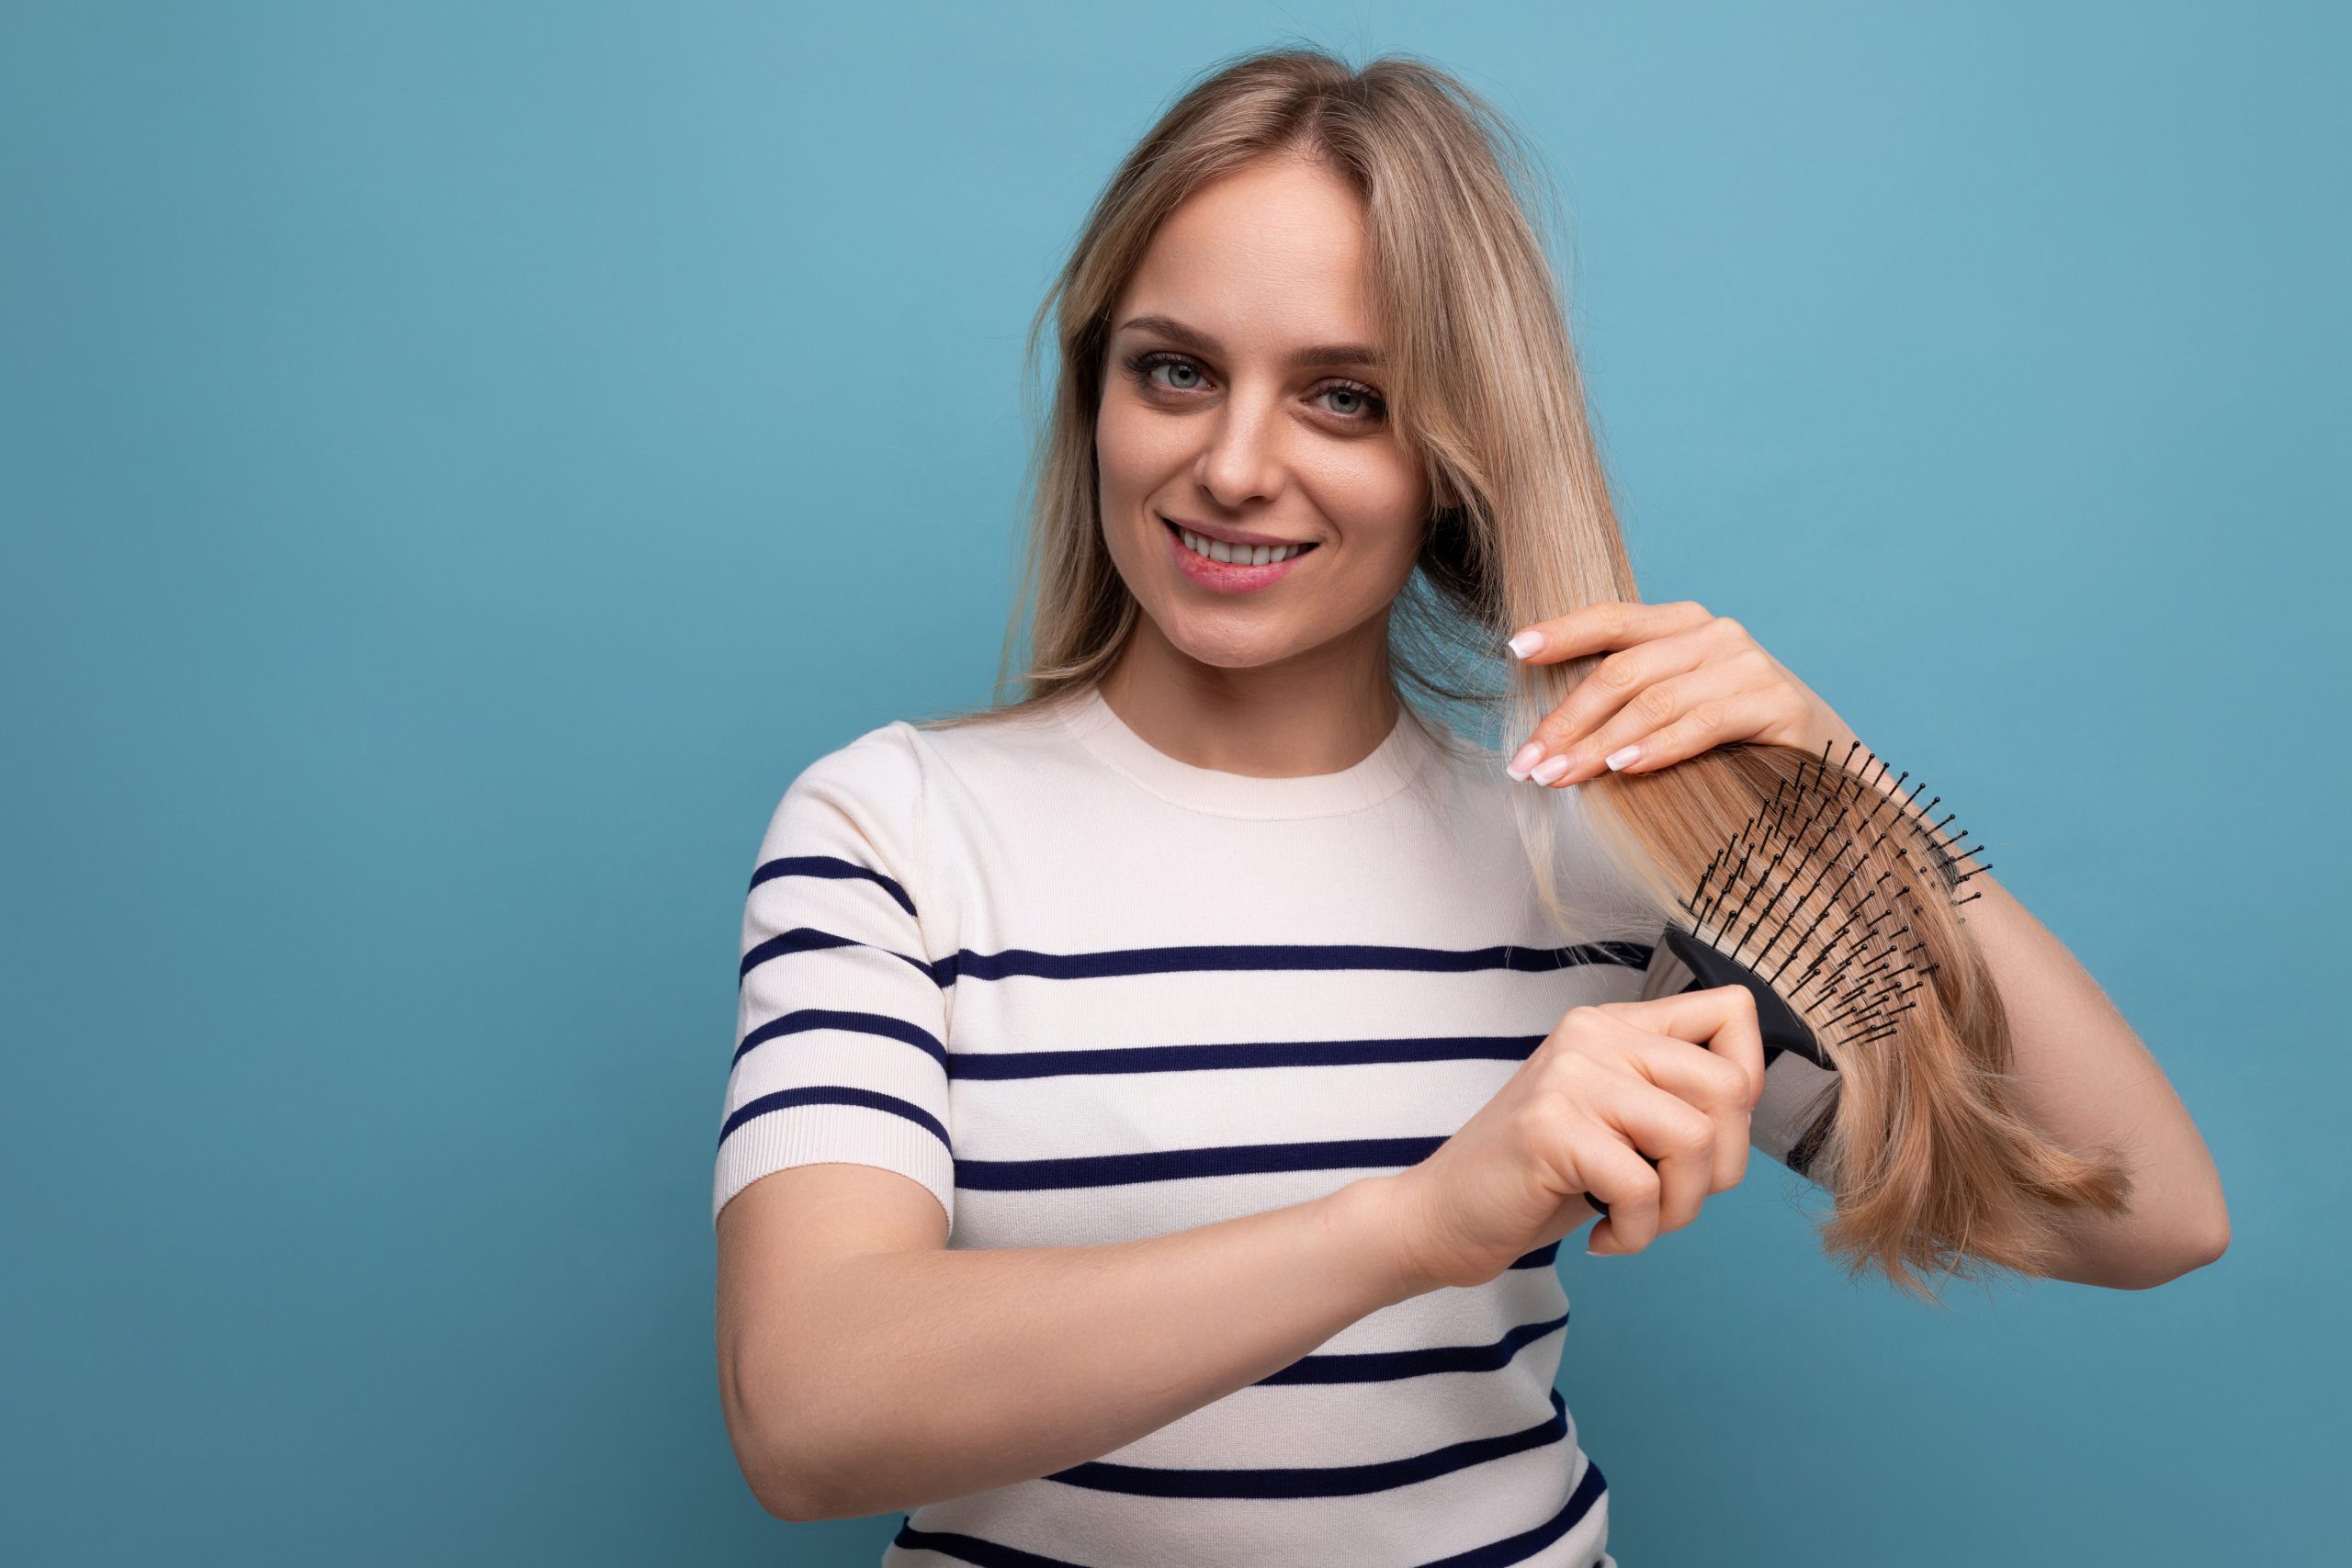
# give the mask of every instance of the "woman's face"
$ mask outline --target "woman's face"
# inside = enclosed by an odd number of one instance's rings
[[[1345,183],[1319,166],[1288,156],[1259,162],[1199,190],[1165,218],[1114,311],[1096,433],[1102,523],[1114,564],[1148,617],[1182,654],[1219,668],[1258,667],[1330,647],[1350,632],[1385,633],[1385,610],[1410,576],[1428,515],[1427,482],[1389,426],[1366,291],[1361,203]],[[1308,547],[1284,564],[1238,565],[1269,558],[1255,543]],[[1202,558],[1180,536],[1179,525],[1234,564]]]

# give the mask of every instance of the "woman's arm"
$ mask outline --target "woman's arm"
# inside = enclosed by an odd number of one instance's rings
[[[1969,904],[1967,919],[1993,971],[2010,1021],[2020,1111],[2059,1143],[2083,1154],[2106,1145],[2122,1152],[2134,1184],[2129,1212],[2080,1223],[2059,1278],[2119,1288],[2152,1287],[2220,1258],[2230,1238],[2227,1213],[2214,1164],[2191,1120],[2151,1055],[2086,971],[2015,899],[1981,871],[1967,879],[1985,895]],[[1604,601],[1521,630],[1510,647],[1531,664],[1607,653],[1542,722],[1512,763],[1513,776],[1568,788],[1609,768],[1650,773],[1724,743],[1755,740],[1848,756],[1857,734],[1818,694],[1762,649],[1742,625],[1690,602],[1656,605]],[[1892,797],[1898,784],[1880,769],[1871,781]]]
[[[739,1460],[764,1506],[788,1520],[864,1517],[1033,1478],[1101,1456],[1290,1364],[1367,1314],[1429,1290],[1404,1264],[1386,1178],[1364,1178],[1320,1199],[1145,1239],[1094,1246],[945,1249],[946,1217],[928,1193],[894,1173],[842,1163],[780,1170],[743,1190],[720,1214],[719,1351],[722,1393]]]
[[[1657,1234],[1692,1224],[1705,1197],[1737,1184],[1764,1064],[1754,1000],[1744,987],[1718,987],[1648,1001],[1574,1007],[1486,1103],[1425,1158],[1299,1203],[1147,1238],[1096,1246],[948,1249],[949,1211],[919,1179],[852,1162],[820,1161],[772,1172],[743,1188],[719,1213],[718,1342],[722,1395],[740,1464],[764,1505],[789,1519],[858,1516],[967,1494],[1081,1465],[1288,1367],[1366,1314],[1433,1290],[1482,1287],[1512,1268],[1537,1265],[1604,1200],[1610,1213],[1591,1245],[1604,1254],[1643,1250]]]
[[[2128,1211],[2115,1215],[2094,1214],[2074,1226],[2070,1254],[2055,1275],[2077,1282],[2122,1289],[2152,1288],[2220,1258],[2228,1245],[2231,1224],[2215,1164],[2192,1120],[2153,1056],[2100,987],[2066,948],[1985,872],[1977,872],[1963,886],[1984,893],[1966,907],[1967,922],[1996,979],[2010,1025],[2018,1110],[2056,1141],[2081,1154],[2106,1145],[2122,1152],[2133,1185]]]

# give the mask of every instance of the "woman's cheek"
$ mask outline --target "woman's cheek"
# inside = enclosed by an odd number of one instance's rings
[[[1340,520],[1340,536],[1351,544],[1357,565],[1393,588],[1401,586],[1418,558],[1427,507],[1418,477],[1389,467],[1374,465],[1348,476],[1351,482],[1329,487],[1326,515]]]

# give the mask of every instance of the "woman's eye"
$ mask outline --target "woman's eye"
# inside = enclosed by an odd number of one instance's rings
[[[1133,358],[1128,362],[1130,370],[1147,383],[1175,390],[1196,389],[1200,373],[1197,367],[1187,361],[1164,354],[1146,354]],[[1165,369],[1193,378],[1190,382],[1170,382],[1158,379],[1158,371]]]
[[[1186,358],[1159,350],[1134,355],[1125,362],[1130,374],[1147,387],[1181,392],[1199,389],[1205,382],[1200,367]],[[1325,407],[1343,423],[1370,424],[1378,423],[1385,414],[1385,402],[1373,389],[1351,382],[1340,382],[1324,388],[1312,394],[1312,398],[1338,400]],[[1169,378],[1161,378],[1161,371],[1169,372]]]
[[[1350,422],[1370,423],[1377,419],[1385,408],[1385,401],[1368,389],[1351,384],[1340,384],[1324,389],[1317,396],[1343,400],[1340,404],[1332,406],[1331,411]]]

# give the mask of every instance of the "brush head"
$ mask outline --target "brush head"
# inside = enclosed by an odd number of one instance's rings
[[[1990,864],[1962,873],[1956,868],[1977,850],[1960,847],[1966,834],[1947,831],[1953,814],[1931,821],[1939,796],[1919,806],[1920,784],[1904,792],[1907,771],[1888,783],[1883,761],[1865,750],[1861,766],[1852,765],[1857,741],[1834,763],[1826,742],[1821,758],[1807,760],[1714,855],[1654,953],[1644,998],[1712,986],[1740,983],[1756,994],[1769,1063],[1783,1050],[1835,1072],[1837,1053],[1891,1036],[1938,964],[1918,961],[1925,949],[1910,924],[1911,894],[1887,860],[1907,855],[1939,881],[1957,906],[1982,895],[1957,896],[1961,886]]]
[[[1755,1122],[1770,1154],[1805,1175],[1829,1132],[1838,1105],[1838,1055],[1891,1037],[1938,965],[1917,962],[1924,949],[1906,917],[1910,893],[1885,862],[1888,854],[1906,855],[1931,873],[1958,906],[1982,896],[1958,890],[1990,862],[1962,874],[1958,865],[1976,853],[1951,826],[1955,813],[1931,820],[1939,795],[1920,806],[1921,784],[1904,790],[1907,771],[1887,782],[1884,762],[1855,742],[1833,763],[1827,742],[1819,760],[1807,760],[1717,852],[1652,952],[1641,999],[1729,985],[1744,986],[1755,998],[1768,1077]],[[1807,1065],[1795,1070],[1775,1064],[1785,1054]]]

